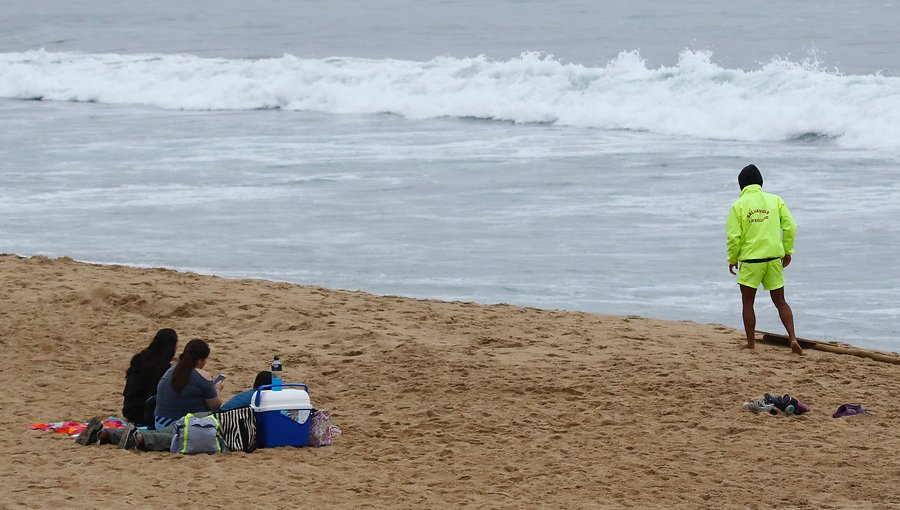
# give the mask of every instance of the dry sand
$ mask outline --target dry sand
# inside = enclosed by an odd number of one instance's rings
[[[900,508],[900,366],[811,350],[802,359],[779,347],[759,345],[755,354],[737,349],[741,333],[723,326],[521,308],[416,300],[253,280],[235,280],[157,269],[142,269],[0,255],[0,345],[2,349],[0,437],[0,508],[305,508],[442,508],[462,506],[480,508]],[[124,372],[129,360],[162,327],[175,327],[183,342],[197,336],[212,343],[208,370],[229,373],[227,395],[250,386],[255,371],[266,368],[274,352],[283,355],[287,380],[309,383],[314,405],[332,409],[343,434],[331,448],[263,449],[251,454],[182,457],[166,453],[128,452],[109,446],[80,447],[64,436],[26,429],[30,422],[86,419],[94,414],[120,415]],[[758,416],[741,409],[741,401],[765,392],[792,392],[813,406],[815,412],[801,417]],[[862,402],[873,415],[832,420],[830,413],[842,402]]]

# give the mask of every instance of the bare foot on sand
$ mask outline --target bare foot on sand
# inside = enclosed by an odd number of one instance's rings
[[[799,355],[803,355],[803,350],[800,345],[796,340],[795,340],[791,342],[790,346],[793,353]]]
[[[748,343],[750,342],[741,345],[741,350],[745,350],[745,349],[755,353],[755,344],[753,343]]]

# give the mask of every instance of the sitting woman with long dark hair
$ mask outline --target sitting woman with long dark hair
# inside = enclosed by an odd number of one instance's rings
[[[153,408],[148,414],[146,408],[148,399],[156,393],[159,380],[170,367],[171,362],[175,355],[178,337],[176,332],[168,327],[158,331],[148,347],[133,356],[126,372],[126,379],[123,395],[124,399],[122,412],[126,420],[139,426],[147,425],[153,422]]]
[[[225,381],[214,382],[212,376],[204,370],[210,351],[208,344],[200,339],[192,339],[185,346],[176,365],[165,372],[158,384],[155,417],[156,429],[163,429],[189,413],[218,410],[222,405],[223,401],[220,395]]]

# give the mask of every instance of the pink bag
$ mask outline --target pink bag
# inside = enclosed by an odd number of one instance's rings
[[[315,411],[311,419],[310,431],[309,432],[308,446],[312,446],[316,447],[323,446],[330,446],[334,438],[341,434],[341,429],[330,422],[331,414],[330,410],[320,409]]]

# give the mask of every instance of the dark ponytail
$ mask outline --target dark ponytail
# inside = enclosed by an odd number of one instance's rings
[[[171,385],[176,392],[180,392],[189,382],[193,371],[199,361],[207,358],[210,353],[210,349],[207,343],[200,339],[191,339],[185,346],[174,369],[172,376]]]

